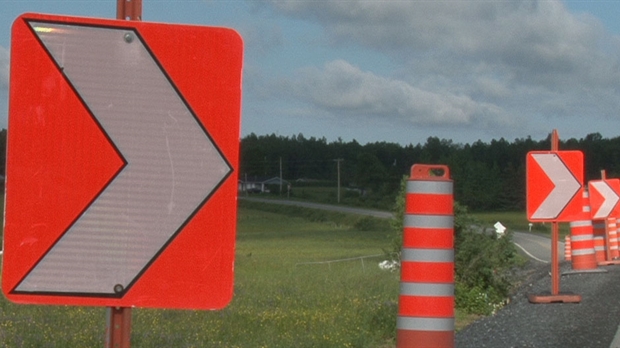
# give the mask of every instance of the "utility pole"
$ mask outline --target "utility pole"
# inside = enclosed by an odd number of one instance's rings
[[[282,157],[280,157],[279,160],[279,167],[280,171],[279,176],[280,186],[279,193],[281,196],[282,192],[283,181],[282,174]]]
[[[340,203],[340,199],[341,195],[340,190],[340,162],[341,162],[345,159],[339,158],[341,159],[335,159],[333,160],[337,162],[337,182],[338,180],[337,187],[337,202]]]

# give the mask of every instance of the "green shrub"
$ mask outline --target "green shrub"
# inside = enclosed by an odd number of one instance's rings
[[[504,303],[512,286],[510,275],[513,268],[517,266],[517,252],[512,240],[510,231],[500,238],[494,232],[490,234],[469,229],[464,229],[456,235],[455,242],[456,246],[455,259],[455,276],[459,291],[455,291],[457,306],[475,314],[489,314]],[[477,303],[482,299],[487,305],[482,307]]]
[[[510,231],[498,238],[496,234],[473,230],[475,222],[468,212],[467,208],[455,201],[454,205],[455,265],[455,297],[456,307],[474,314],[490,314],[503,305],[512,286],[511,271],[518,266],[518,260],[516,248],[512,242],[512,235]],[[394,204],[394,218],[391,224],[396,232],[392,242],[392,250],[387,252],[388,256],[399,261],[402,243],[403,220],[405,209],[405,198],[407,177],[403,177],[401,184],[401,190]]]
[[[495,311],[503,306],[505,302],[503,297],[494,292],[493,289],[486,290],[477,286],[473,287],[469,287],[465,284],[458,281],[455,285],[455,297],[456,307],[471,314],[489,315],[494,313]]]

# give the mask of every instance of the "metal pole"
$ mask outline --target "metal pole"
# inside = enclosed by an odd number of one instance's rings
[[[108,307],[106,313],[106,320],[107,324],[106,329],[105,348],[129,348],[131,339],[131,318],[132,311],[131,307]],[[117,0],[117,14],[116,18],[120,20],[131,20],[142,21],[142,0]]]
[[[131,330],[131,307],[108,307],[106,313],[107,324],[106,333],[105,348],[130,348]]]
[[[605,228],[605,234],[604,238],[605,242],[606,249],[605,247],[606,253],[606,261],[610,261],[612,260],[611,251],[611,247],[609,229],[609,221],[607,218],[604,220]],[[601,170],[601,180],[606,180],[606,172],[603,168],[603,170]]]
[[[341,198],[340,191],[340,164],[341,160],[339,160],[337,161],[338,177],[338,187],[337,198],[337,202],[340,203],[340,196]]]
[[[559,273],[558,250],[559,230],[557,222],[552,222],[552,258],[551,262],[552,291],[552,295],[559,295]],[[555,128],[552,133],[551,142],[551,151],[559,151],[559,138],[558,133]]]
[[[337,202],[340,203],[341,191],[340,186],[341,188],[340,182],[341,184],[340,175],[340,162],[344,160],[345,159],[335,159],[334,161],[338,162],[337,163]]]
[[[138,20],[138,21],[142,20],[142,0],[117,0],[117,19],[128,20]]]

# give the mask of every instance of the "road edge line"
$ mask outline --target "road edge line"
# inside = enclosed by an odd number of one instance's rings
[[[520,248],[526,255],[532,258],[537,261],[544,263],[550,263],[547,261],[543,260],[536,257],[530,253],[523,247],[519,244],[513,241],[513,244]]]

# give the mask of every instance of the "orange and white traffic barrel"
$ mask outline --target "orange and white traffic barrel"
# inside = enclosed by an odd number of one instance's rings
[[[595,253],[596,259],[598,263],[603,262],[608,260],[608,253],[607,246],[608,248],[606,229],[606,225],[604,221],[600,220],[593,220],[593,231],[595,246]]]
[[[566,261],[571,261],[571,250],[570,237],[568,234],[565,238],[564,257]]]
[[[599,235],[600,236],[594,236],[595,253],[595,257],[598,264],[599,263],[606,261],[606,252],[605,241],[604,237]]]
[[[572,268],[575,270],[581,270],[596,269],[598,265],[595,253],[594,237],[593,232],[593,225],[591,220],[581,220],[570,222],[570,228],[571,234],[568,243],[572,257]]]
[[[607,230],[609,241],[610,256],[612,260],[618,258],[620,255],[618,245],[618,240],[617,227],[616,218],[607,218]]]
[[[397,348],[412,347],[454,347],[454,241],[453,182],[449,179],[449,167],[441,165],[427,165],[415,164],[411,170],[411,176],[407,183],[403,236],[403,248],[401,254],[401,277],[399,303],[397,322]]]

